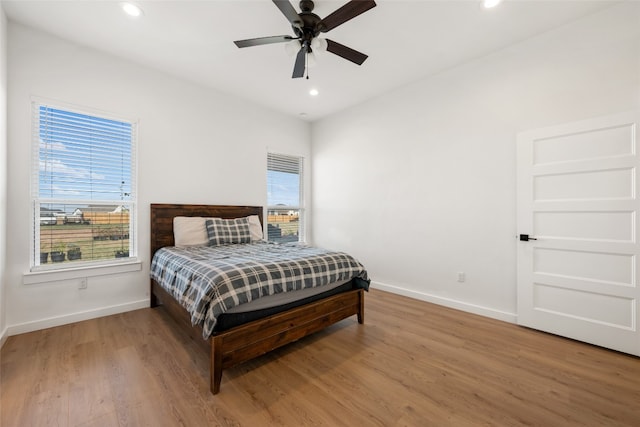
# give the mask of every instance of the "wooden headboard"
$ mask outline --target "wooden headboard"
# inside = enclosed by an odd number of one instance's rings
[[[150,213],[151,257],[160,248],[174,245],[173,222],[173,218],[177,216],[208,217],[215,217],[227,219],[239,218],[251,215],[258,215],[263,225],[263,208],[258,206],[240,206],[218,205],[164,204],[150,204]]]

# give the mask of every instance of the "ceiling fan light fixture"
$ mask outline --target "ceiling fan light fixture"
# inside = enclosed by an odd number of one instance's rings
[[[327,49],[328,44],[326,39],[317,37],[312,40],[311,45],[312,50],[319,53],[321,52],[325,52]]]
[[[316,66],[317,64],[317,58],[314,52],[311,52],[307,53],[307,64],[306,62],[307,67],[311,68]]]
[[[503,1],[501,0],[483,0],[483,7],[489,9],[489,8],[493,8],[495,7]]]
[[[141,8],[135,4],[128,2],[122,2],[121,6],[124,12],[128,15],[132,17],[137,17],[141,16],[143,12]]]
[[[285,51],[289,56],[293,56],[297,54],[301,47],[301,44],[299,40],[295,39],[285,43],[284,46]]]

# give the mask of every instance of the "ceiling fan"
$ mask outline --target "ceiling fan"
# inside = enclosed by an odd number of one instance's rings
[[[322,19],[312,12],[314,8],[314,2],[310,0],[303,0],[299,2],[301,12],[297,13],[289,0],[271,0],[278,8],[291,24],[295,36],[284,35],[264,37],[235,41],[234,43],[240,48],[276,43],[281,43],[297,41],[300,45],[296,58],[292,78],[299,78],[304,76],[308,54],[312,53],[313,49],[323,49],[326,45],[326,50],[354,63],[360,66],[369,56],[329,39],[321,39],[317,38],[320,33],[327,32],[376,6],[375,0],[352,0]]]

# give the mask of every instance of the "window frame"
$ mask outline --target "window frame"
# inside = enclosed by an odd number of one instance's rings
[[[270,241],[274,241],[269,238],[269,212],[273,210],[291,210],[298,211],[298,242],[306,242],[306,226],[305,203],[305,164],[306,160],[303,155],[293,154],[285,154],[273,151],[267,151],[267,203],[265,221],[265,240]],[[294,205],[273,205],[269,204],[269,187],[271,184],[269,178],[269,172],[275,169],[270,168],[271,164],[271,158],[277,158],[278,161],[287,161],[296,162],[298,166],[297,173],[299,179],[298,184],[298,204]]]
[[[23,275],[23,284],[36,283],[79,277],[84,277],[140,270],[142,265],[137,259],[138,241],[138,223],[137,219],[138,197],[137,185],[138,177],[137,151],[138,147],[138,119],[132,119],[91,108],[84,107],[37,97],[31,97],[31,133],[30,198],[31,209],[30,216],[30,252],[29,271]],[[126,123],[131,126],[130,155],[129,193],[128,200],[93,200],[65,198],[41,197],[40,188],[40,164],[41,160],[40,139],[41,107],[50,108],[68,113],[88,116],[103,120],[108,120]],[[108,259],[95,259],[61,263],[40,264],[40,256],[41,206],[54,203],[72,205],[90,204],[97,206],[109,206],[118,205],[127,207],[129,219],[128,229],[129,243],[127,247],[129,253],[128,257]]]

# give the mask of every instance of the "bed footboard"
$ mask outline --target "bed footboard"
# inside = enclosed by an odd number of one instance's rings
[[[213,394],[219,393],[223,370],[254,358],[316,332],[353,315],[357,315],[357,320],[361,325],[364,321],[364,289],[355,289],[295,308],[212,335],[207,341],[202,338],[202,329],[191,325],[187,312],[158,284],[152,281],[152,300],[158,305],[162,305],[166,311],[174,320],[181,331],[195,342],[205,351],[210,352],[210,389]]]
[[[357,315],[359,324],[364,322],[364,290],[356,289],[299,307],[216,334],[211,337],[211,381],[210,386],[212,394],[218,394],[223,370],[262,355],[270,351],[321,330],[335,323],[353,315]]]

